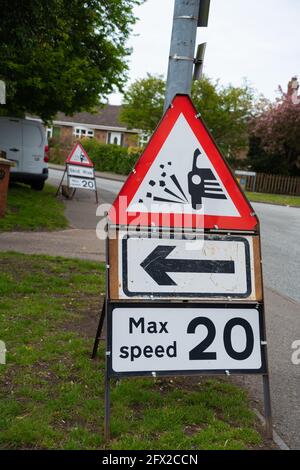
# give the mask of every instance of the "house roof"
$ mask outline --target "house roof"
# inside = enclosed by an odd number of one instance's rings
[[[137,129],[127,129],[125,125],[120,122],[120,115],[122,107],[121,105],[112,105],[108,104],[102,108],[99,107],[96,113],[82,112],[76,113],[71,116],[67,116],[61,112],[58,113],[53,120],[53,124],[56,125],[77,126],[81,124],[95,129],[115,130],[124,132],[125,131],[133,133],[138,133],[141,131]],[[34,116],[29,116],[27,118],[41,120]]]
[[[75,123],[73,122],[89,125],[103,126],[116,128],[125,127],[120,121],[120,114],[122,106],[118,105],[107,105],[104,107],[99,109],[96,113],[92,113],[84,112],[76,113],[71,116],[67,116],[63,113],[59,112],[54,119],[54,123],[56,121],[70,123]]]

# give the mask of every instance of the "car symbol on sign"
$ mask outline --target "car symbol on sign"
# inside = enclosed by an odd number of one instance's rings
[[[221,187],[211,169],[207,168],[201,168],[201,151],[197,148],[194,153],[193,160],[193,164],[192,171],[188,173],[188,187],[189,193],[191,197],[192,208],[196,210],[201,209],[202,203],[202,198],[223,199],[227,199]]]

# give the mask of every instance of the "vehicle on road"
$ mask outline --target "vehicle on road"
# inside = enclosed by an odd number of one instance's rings
[[[43,189],[45,181],[48,177],[48,143],[45,129],[41,123],[34,120],[5,117],[0,117],[0,150],[5,152],[6,158],[13,161],[15,166],[11,168],[10,180],[20,182],[31,185],[32,189],[39,190]]]

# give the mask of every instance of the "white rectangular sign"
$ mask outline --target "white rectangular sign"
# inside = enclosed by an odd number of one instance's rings
[[[70,163],[67,167],[68,175],[71,176],[76,176],[90,178],[94,178],[94,169],[89,167],[80,166],[74,165],[70,165]]]
[[[69,178],[68,176],[68,185],[70,188],[81,189],[86,189],[95,191],[96,190],[95,181],[94,179],[90,179],[78,177],[74,177],[70,176]]]
[[[204,236],[196,240],[162,238],[154,237],[148,238],[137,233],[129,234],[124,232],[120,234],[119,245],[119,258],[118,275],[120,280],[119,285],[119,299],[129,298],[174,297],[217,298],[251,298],[252,292],[255,291],[254,278],[253,243],[252,237],[234,236]]]
[[[243,371],[262,373],[265,369],[261,345],[262,337],[260,321],[260,312],[254,306],[248,305],[231,306],[217,305],[212,306],[204,305],[200,307],[195,304],[177,304],[168,306],[127,304],[113,306],[110,315],[109,331],[111,331],[110,346],[111,356],[111,374],[122,374],[143,375],[143,373],[170,372],[176,373],[209,371],[214,373],[232,371],[236,373]]]

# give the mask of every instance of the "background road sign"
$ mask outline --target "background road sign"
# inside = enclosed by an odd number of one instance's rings
[[[93,164],[87,153],[83,147],[80,143],[76,143],[66,161],[67,164],[73,164],[91,167],[93,167]]]
[[[81,189],[93,190],[94,192],[96,189],[95,181],[94,179],[75,177],[69,176],[68,179],[68,185],[70,188]]]
[[[110,375],[151,375],[155,374],[168,375],[199,373],[261,373],[265,373],[265,361],[263,347],[261,343],[264,339],[261,313],[255,305],[185,304],[145,304],[141,305],[124,303],[111,305],[109,313],[110,349],[111,353],[110,366]]]
[[[76,176],[90,178],[94,178],[94,169],[89,167],[79,166],[77,166],[72,164],[68,164],[67,168],[67,172],[69,176]]]

